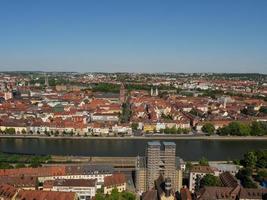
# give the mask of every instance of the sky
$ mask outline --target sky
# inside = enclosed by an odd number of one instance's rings
[[[190,72],[208,72],[267,73],[267,0],[261,0],[22,0],[0,0],[0,71],[66,71],[89,72]]]

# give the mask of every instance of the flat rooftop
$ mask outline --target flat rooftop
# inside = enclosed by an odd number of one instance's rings
[[[166,146],[176,146],[176,143],[172,142],[163,142],[163,145]]]
[[[147,143],[149,144],[147,145],[152,146],[161,146],[161,143],[157,141],[152,141]]]

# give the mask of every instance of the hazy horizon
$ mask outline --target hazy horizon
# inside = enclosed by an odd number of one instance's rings
[[[155,73],[159,72],[192,73],[267,73],[267,1],[259,0],[214,1],[210,0],[196,1],[124,1],[120,0],[108,1],[95,1],[75,0],[65,1],[61,0],[55,1],[50,0],[42,1],[29,0],[23,1],[0,1],[0,71],[35,71],[116,72]]]

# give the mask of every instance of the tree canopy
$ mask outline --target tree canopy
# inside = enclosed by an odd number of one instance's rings
[[[217,131],[219,135],[226,135],[243,136],[260,136],[267,135],[267,122],[262,122],[254,121],[250,123],[243,123],[235,121],[236,122],[232,122],[227,126],[225,126],[221,128]]]
[[[200,181],[200,185],[201,187],[208,186],[221,186],[221,183],[219,178],[211,174],[206,174]]]
[[[206,166],[210,165],[209,164],[208,160],[206,159],[208,158],[202,157],[199,161],[199,165]]]
[[[95,195],[95,200],[135,200],[136,198],[134,194],[126,191],[120,192],[119,192],[117,188],[113,189],[110,195],[107,195],[103,194],[103,190],[98,190],[96,196]]]
[[[213,134],[214,134],[215,130],[215,128],[213,124],[211,123],[206,123],[206,125],[205,123],[201,129],[202,131],[210,135]]]

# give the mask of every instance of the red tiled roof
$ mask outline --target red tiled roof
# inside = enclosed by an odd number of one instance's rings
[[[114,186],[122,184],[126,182],[126,179],[124,174],[118,173],[116,174],[111,175],[113,176],[108,176],[104,177],[104,185],[105,187],[110,186]]]
[[[209,166],[204,166],[196,165],[198,166],[193,166],[191,170],[191,172],[202,173],[214,173],[214,169]]]
[[[189,188],[181,188],[180,192],[181,196],[181,200],[192,200],[192,198],[189,190],[187,189]]]
[[[27,176],[21,175],[23,176],[14,176],[16,177],[8,176],[0,176],[0,183],[2,183],[3,185],[3,183],[11,185],[15,187],[19,187],[17,188],[23,187],[21,188],[29,187],[33,187],[35,188],[37,184],[37,177]]]
[[[28,168],[10,169],[4,169],[0,170],[0,176],[19,176],[23,175],[26,176],[54,176],[65,175],[65,167],[61,166],[54,166],[52,167],[46,167],[32,168]]]
[[[48,191],[30,190],[22,190],[20,191],[19,191],[16,197],[16,200],[74,200],[76,196],[76,193],[72,192],[60,192]]]
[[[7,184],[1,184],[0,187],[0,199],[2,198],[6,200],[11,200],[15,194],[16,194],[18,190],[14,187]]]

